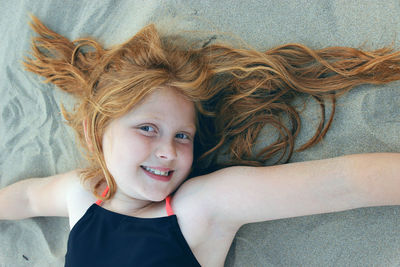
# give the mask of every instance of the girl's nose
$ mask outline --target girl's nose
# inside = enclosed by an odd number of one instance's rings
[[[156,156],[161,159],[168,160],[174,160],[177,156],[176,150],[175,146],[173,142],[165,142],[161,144],[160,145],[156,152]]]

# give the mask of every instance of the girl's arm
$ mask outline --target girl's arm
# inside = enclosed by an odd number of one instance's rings
[[[77,171],[71,171],[71,172],[60,174],[45,178],[36,178],[26,179],[1,189],[0,190],[0,220],[13,220],[39,216],[68,216],[67,197],[70,187],[78,180]]]
[[[202,183],[201,189],[196,192],[212,218],[218,223],[236,228],[248,223],[300,216],[341,211],[363,207],[391,205],[400,205],[400,153],[376,153],[372,154],[357,154],[328,159],[305,162],[293,163],[268,167],[234,167],[226,168],[205,176],[189,180],[189,184]]]

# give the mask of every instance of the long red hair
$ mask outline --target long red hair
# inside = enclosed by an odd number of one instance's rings
[[[102,151],[102,137],[105,129],[111,120],[125,114],[155,89],[165,87],[173,87],[194,103],[197,111],[197,134],[195,140],[195,152],[192,176],[212,171],[226,166],[237,165],[259,166],[272,163],[267,161],[273,158],[280,163],[287,162],[294,151],[295,139],[299,132],[301,123],[299,112],[291,104],[294,98],[301,95],[312,96],[320,105],[322,114],[320,123],[311,139],[299,147],[301,151],[317,143],[323,138],[330,126],[334,115],[336,98],[359,84],[382,84],[400,79],[400,52],[395,52],[388,47],[369,52],[347,47],[332,47],[314,50],[300,44],[287,44],[262,52],[250,49],[238,49],[222,43],[209,43],[199,46],[192,45],[174,36],[160,36],[154,25],[148,25],[126,42],[107,49],[90,37],[71,41],[45,27],[36,17],[32,17],[32,28],[40,36],[33,38],[31,58],[26,57],[24,64],[27,70],[45,77],[45,82],[53,83],[63,90],[76,96],[79,106],[72,112],[63,111],[63,115],[76,133],[82,147],[87,148],[82,122],[87,121],[88,140],[94,147],[84,153],[91,166],[81,173],[84,180],[98,179],[93,191],[98,198],[98,187],[105,179],[110,189],[104,200],[112,197],[116,189],[115,181],[107,169]],[[254,148],[258,135],[265,125],[272,125],[279,132],[278,137],[255,154]],[[331,101],[333,110],[325,124],[325,100]],[[216,160],[221,153],[226,153],[223,164]],[[289,119],[289,124],[283,121],[285,116]]]

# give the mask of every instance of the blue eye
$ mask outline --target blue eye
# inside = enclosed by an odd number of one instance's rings
[[[178,137],[176,138],[183,139],[190,139],[188,135],[181,133],[180,133],[176,135]]]
[[[155,130],[152,126],[144,125],[146,126],[141,126],[140,129],[146,132],[154,132]]]

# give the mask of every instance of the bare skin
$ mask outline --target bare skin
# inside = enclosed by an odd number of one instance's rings
[[[231,167],[184,182],[173,196],[172,206],[185,239],[199,262],[203,266],[222,266],[236,231],[244,224],[248,223],[315,214],[341,211],[357,208],[400,204],[400,195],[397,190],[400,186],[400,153],[373,153],[350,155],[336,158],[266,167]],[[96,201],[93,195],[80,184],[79,170],[69,172],[46,178],[36,178],[24,180],[0,190],[0,219],[19,219],[40,216],[60,216],[69,217],[72,228],[90,206]],[[165,201],[159,201],[133,214],[127,213],[126,215],[149,218],[166,216]],[[105,203],[104,208],[109,204]]]
[[[307,215],[341,211],[363,207],[391,205],[400,205],[400,153],[379,153],[348,155],[334,158],[266,167],[250,167],[240,166],[227,168],[185,181],[192,165],[194,126],[194,105],[171,90],[162,90],[152,96],[140,106],[125,116],[112,122],[103,137],[104,152],[107,168],[117,183],[117,190],[114,196],[104,203],[102,207],[111,211],[129,216],[150,218],[167,216],[164,198],[176,191],[172,198],[172,207],[177,217],[183,235],[196,258],[203,267],[223,266],[228,250],[237,231],[243,224]],[[0,190],[0,219],[14,220],[38,216],[58,216],[69,217],[71,229],[96,200],[90,189],[90,184],[82,185],[79,170],[44,178],[34,178],[21,181]],[[173,170],[172,179],[166,182],[153,179],[144,172],[143,166],[156,166]]]

